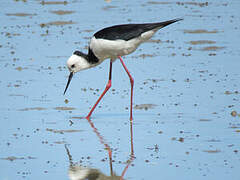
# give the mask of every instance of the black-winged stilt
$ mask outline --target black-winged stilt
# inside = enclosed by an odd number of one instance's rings
[[[109,79],[105,89],[97,101],[88,114],[86,118],[89,119],[92,113],[102,98],[111,86],[112,66],[112,62],[118,58],[129,77],[131,85],[130,115],[130,120],[132,123],[132,114],[133,92],[133,87],[134,81],[123,61],[121,56],[127,55],[135,51],[140,44],[148,40],[160,29],[166,26],[181,20],[183,19],[174,19],[172,20],[155,23],[133,24],[129,24],[117,25],[105,28],[95,33],[91,39],[89,45],[88,54],[83,53],[79,51],[75,51],[71,57],[67,61],[67,66],[70,72],[68,80],[64,93],[65,94],[74,73],[86,69],[97,66],[106,59],[110,59]]]

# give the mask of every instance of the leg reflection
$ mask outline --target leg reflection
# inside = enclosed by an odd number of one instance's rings
[[[110,171],[112,177],[113,175],[112,158],[112,152],[110,147],[104,140],[104,139],[99,132],[90,119],[87,119],[93,130],[99,139],[101,144],[103,144],[107,150],[109,155]],[[121,175],[120,180],[123,180],[124,176],[127,171],[129,167],[132,163],[135,158],[134,154],[133,141],[133,121],[130,121],[130,135],[131,149],[130,156],[126,163],[126,165]]]
[[[102,144],[104,145],[108,152],[109,156],[110,170],[111,177],[113,175],[112,160],[112,151],[110,147],[104,140],[104,139],[98,131],[96,127],[94,126],[93,122],[89,119],[87,119],[89,123],[93,129],[94,133],[95,132],[101,143]]]
[[[132,163],[135,158],[134,154],[133,141],[133,124],[131,120],[130,122],[130,133],[131,137],[130,138],[131,146],[131,150],[129,159],[127,160],[127,164],[124,169],[121,175],[120,180],[123,180],[123,178],[125,174],[129,167]]]
[[[112,162],[113,164],[112,156],[112,152],[111,148],[105,141],[103,137],[90,119],[87,119],[90,125],[94,132],[97,136],[101,144],[103,144],[105,148],[108,152],[109,160],[110,172],[110,176],[108,176],[104,174],[97,169],[90,168],[81,166],[77,163],[73,163],[73,159],[71,155],[67,145],[65,145],[65,147],[68,157],[70,165],[69,164],[69,169],[68,174],[70,179],[73,180],[99,180],[123,180],[124,177],[129,167],[132,163],[135,158],[134,156],[133,143],[133,125],[131,121],[130,126],[130,133],[131,137],[130,138],[131,143],[130,157],[127,159],[126,164],[121,174],[121,176],[117,176],[113,171],[113,167]]]

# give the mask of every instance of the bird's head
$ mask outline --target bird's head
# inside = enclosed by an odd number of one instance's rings
[[[75,51],[69,58],[67,61],[67,66],[70,72],[76,73],[76,72],[89,68],[89,64],[87,60],[87,55],[79,51]]]
[[[70,57],[67,61],[67,66],[70,72],[70,73],[66,87],[64,93],[65,94],[72,78],[74,73],[78,72],[82,70],[87,69],[91,66],[90,65],[87,60],[87,55],[79,51],[75,51]]]

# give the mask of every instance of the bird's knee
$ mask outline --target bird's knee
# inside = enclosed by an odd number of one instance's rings
[[[111,87],[111,80],[109,80],[106,86],[107,89],[110,89]]]

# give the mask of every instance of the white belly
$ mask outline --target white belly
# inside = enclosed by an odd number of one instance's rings
[[[90,47],[92,50],[96,57],[98,57],[100,61],[102,61],[109,58],[114,59],[115,59],[119,56],[122,56],[127,55],[135,51],[140,44],[151,38],[156,31],[157,30],[150,30],[152,31],[148,31],[142,34],[138,37],[127,41],[123,40],[113,40],[97,39],[93,36],[91,39],[90,43]]]

